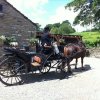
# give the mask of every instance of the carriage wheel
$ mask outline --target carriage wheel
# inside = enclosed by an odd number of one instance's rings
[[[45,62],[44,60],[42,64],[39,68],[40,73],[44,74],[50,71],[51,66],[51,62],[50,58],[52,54],[51,53],[48,57],[44,56],[45,60]]]
[[[9,86],[14,85],[20,84],[23,83],[22,77],[26,74],[27,70],[27,68],[23,60],[22,60],[18,58],[11,57],[6,59],[5,59],[3,63],[1,64],[0,65],[0,81],[4,84]]]

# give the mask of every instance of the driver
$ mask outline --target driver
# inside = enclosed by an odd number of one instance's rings
[[[45,27],[43,32],[43,36],[42,34],[41,39],[42,51],[44,54],[48,54],[51,53],[52,50],[51,45],[51,41],[52,43],[50,33],[50,28],[49,27]]]

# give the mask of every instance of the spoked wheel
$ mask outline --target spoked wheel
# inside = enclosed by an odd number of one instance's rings
[[[22,79],[27,72],[27,68],[23,60],[20,59],[15,57],[9,57],[11,58],[7,58],[4,60],[5,61],[1,63],[0,66],[0,81],[4,84],[8,86],[15,85],[23,83],[23,79]]]
[[[46,55],[44,60],[46,61],[43,61],[42,65],[39,67],[40,72],[43,74],[44,74],[50,71],[51,66],[51,62],[50,58],[52,54],[50,54],[46,59]]]

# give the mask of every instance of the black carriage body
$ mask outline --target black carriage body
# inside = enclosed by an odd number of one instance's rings
[[[36,55],[36,52],[31,52],[27,51],[27,52],[20,49],[13,48],[9,47],[5,47],[7,48],[4,48],[5,54],[5,56],[15,56],[25,61],[26,63],[31,61],[32,56]]]

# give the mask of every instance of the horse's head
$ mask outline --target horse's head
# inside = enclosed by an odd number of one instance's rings
[[[83,48],[87,47],[84,45],[86,44],[82,42],[84,41],[78,41],[78,45]]]

